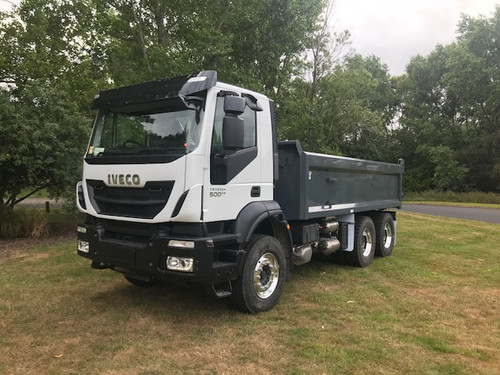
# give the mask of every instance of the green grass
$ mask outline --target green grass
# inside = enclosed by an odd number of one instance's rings
[[[358,269],[319,260],[295,269],[292,281],[287,284],[280,303],[271,311],[254,316],[240,313],[232,308],[229,301],[212,299],[199,289],[175,285],[165,285],[143,289],[129,285],[118,273],[91,270],[88,261],[76,255],[74,242],[44,243],[24,246],[8,258],[0,257],[0,374],[248,374],[498,374],[500,367],[500,264],[498,256],[499,225],[401,212],[398,217],[398,242],[391,257],[377,260],[368,269]]]
[[[474,203],[457,202],[453,202],[447,201],[449,202],[429,201],[410,201],[406,200],[402,203],[405,204],[409,204],[426,205],[443,206],[462,207],[485,208],[496,209],[500,209],[500,204]]]
[[[41,189],[34,193],[35,194],[30,195],[30,198],[48,198],[49,196],[47,189]],[[25,188],[27,189],[22,190],[18,197],[23,197],[31,193],[34,189],[30,188]]]
[[[450,191],[446,192],[429,190],[431,191],[417,192],[404,192],[404,201],[420,202],[457,202],[466,203],[487,204],[500,205],[500,194],[496,193],[472,192],[459,193]]]

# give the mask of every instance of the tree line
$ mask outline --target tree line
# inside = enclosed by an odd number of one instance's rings
[[[334,2],[325,0],[24,0],[14,10],[0,15],[0,190],[4,207],[12,207],[21,199],[26,188],[45,188],[55,197],[72,188],[78,179],[93,115],[89,105],[98,90],[185,74],[200,70],[217,70],[220,80],[265,93],[277,102],[280,138],[300,139],[305,150],[394,162],[400,157],[406,160],[405,190],[419,191],[428,189],[497,191],[500,187],[499,125],[500,103],[500,7],[489,17],[461,17],[456,42],[445,46],[438,45],[428,56],[414,56],[402,76],[391,76],[386,65],[375,56],[363,57],[350,50],[348,32],[332,33],[329,21]]]

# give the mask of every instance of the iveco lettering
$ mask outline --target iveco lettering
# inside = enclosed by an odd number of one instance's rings
[[[87,215],[77,229],[77,250],[79,255],[90,260],[92,268],[113,270],[120,273],[132,284],[142,286],[173,280],[181,280],[202,286],[212,295],[219,298],[230,297],[239,310],[256,313],[271,309],[278,303],[294,266],[306,264],[316,255],[327,256],[338,253],[353,267],[368,267],[375,257],[390,256],[396,241],[396,209],[401,207],[403,162],[395,164],[355,159],[304,151],[298,141],[278,142],[274,101],[262,94],[220,82],[215,71],[202,71],[190,75],[102,91],[95,99],[92,106],[97,112],[88,148],[83,161],[83,177],[76,187],[78,209]]]
[[[134,175],[128,174],[108,174],[108,178],[107,179],[108,185],[140,185],[140,179],[139,175],[135,174]]]

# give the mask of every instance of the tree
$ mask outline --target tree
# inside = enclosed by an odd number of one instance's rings
[[[395,161],[390,151],[391,147],[391,128],[396,109],[396,102],[391,79],[388,69],[377,57],[373,56],[363,58],[359,54],[347,59],[344,75],[344,86],[346,91],[351,92],[352,98],[347,98],[346,106],[352,107],[344,110],[342,119],[345,123],[345,128],[350,129],[349,133],[345,134],[341,149],[343,154],[363,158],[391,161]],[[344,88],[338,92],[342,93]]]
[[[99,27],[107,38],[106,58],[110,76],[115,84],[120,85],[184,74],[198,70],[217,69],[220,79],[275,95],[284,83],[290,79],[310,33],[314,30],[316,20],[323,7],[323,0],[211,0],[174,1],[170,0],[106,0],[94,3],[98,9]]]
[[[303,63],[297,67],[296,72],[298,76],[289,84],[285,86],[280,99],[283,106],[278,107],[281,119],[279,129],[279,135],[286,138],[290,137],[302,140],[302,146],[312,150],[329,152],[330,150],[322,138],[322,127],[320,116],[322,103],[321,98],[321,90],[322,82],[328,74],[333,72],[339,53],[349,42],[349,35],[347,31],[338,35],[332,35],[330,29],[330,20],[334,5],[334,1],[328,1],[323,13],[317,24],[314,32],[310,35],[306,49],[303,53]]]
[[[0,14],[0,81],[9,86],[0,86],[1,107],[0,114],[2,126],[0,130],[0,194],[2,198],[2,209],[11,209],[24,198],[39,189],[46,188],[51,196],[58,197],[65,191],[73,191],[81,165],[81,158],[84,152],[90,124],[89,102],[105,78],[102,67],[102,61],[89,47],[88,41],[95,37],[92,13],[88,6],[90,1],[73,2],[68,0],[24,0],[14,13]],[[25,196],[18,196],[22,191]]]
[[[456,159],[455,152],[448,147],[444,146],[438,146],[436,147],[431,147],[426,150],[429,154],[431,162],[434,164],[434,174],[432,180],[434,189],[441,191],[463,191],[466,185],[464,179],[469,169],[459,163]]]
[[[449,93],[458,98],[459,113],[464,139],[463,147],[457,150],[458,158],[469,167],[468,180],[470,185],[479,190],[491,191],[500,190],[500,178],[496,172],[500,166],[500,103],[499,99],[500,91],[500,6],[497,6],[493,15],[489,18],[482,17],[476,18],[464,16],[459,25],[458,41],[452,48],[447,62],[448,72],[445,77]]]
[[[462,146],[462,138],[460,124],[457,120],[457,107],[456,98],[449,94],[444,77],[448,70],[446,65],[450,48],[438,45],[432,53],[425,57],[419,56],[413,57],[406,69],[407,74],[397,79],[396,91],[400,101],[399,108],[400,115],[399,125],[394,132],[398,152],[405,160],[405,185],[408,190],[424,190],[433,188],[434,165],[428,152],[429,148],[441,146],[454,150]]]
[[[80,111],[89,113],[89,104],[91,99],[108,78],[104,71],[102,51],[104,43],[98,42],[93,9],[91,0],[84,0],[76,2],[69,0],[24,0],[14,13],[0,15],[0,81],[21,88],[25,85],[30,85],[36,80],[38,85],[57,88],[68,92],[68,100],[78,105]]]
[[[77,112],[77,106],[68,103],[65,93],[54,89],[46,88],[34,82],[22,89],[18,89],[13,92],[0,90],[0,155],[0,195],[2,199],[1,210],[10,210],[18,203],[36,191],[46,188],[51,196],[60,196],[65,189],[69,186],[74,189],[74,184],[80,174],[80,168],[81,162],[76,162],[83,156],[88,130],[88,119]],[[26,189],[31,189],[30,193],[20,198],[19,194]]]
[[[405,175],[406,185],[411,191],[434,187],[447,189],[454,188],[459,189],[468,188],[486,191],[494,191],[500,188],[500,177],[497,171],[500,170],[500,105],[498,99],[500,91],[500,47],[498,43],[500,39],[500,8],[498,5],[492,18],[475,18],[464,16],[460,22],[457,42],[446,46],[438,46],[426,57],[418,56],[412,59],[406,70],[407,74],[395,80],[400,103],[399,128],[395,131],[396,143],[405,159],[407,168]],[[443,161],[448,158],[451,164],[445,164],[457,173],[459,184],[450,180],[446,183],[437,183],[437,179],[442,181],[443,171],[438,170],[444,163],[436,163],[437,158]]]
[[[305,149],[318,152],[335,153],[355,157],[385,160],[388,156],[391,123],[395,106],[391,79],[386,67],[375,57],[364,58],[358,55],[346,57],[344,62],[338,62],[332,71],[318,79],[313,86],[313,82],[305,79],[296,79],[291,86],[289,99],[285,102],[286,108],[279,112],[286,118],[282,121],[282,136],[300,139]]]

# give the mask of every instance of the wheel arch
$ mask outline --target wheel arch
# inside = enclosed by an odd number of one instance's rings
[[[277,239],[280,243],[285,252],[287,263],[287,280],[290,279],[292,264],[292,240],[287,221],[279,204],[274,201],[263,201],[259,202],[253,202],[244,207],[238,216],[235,222],[235,231],[238,243],[248,243],[254,235],[259,234],[268,235]]]

